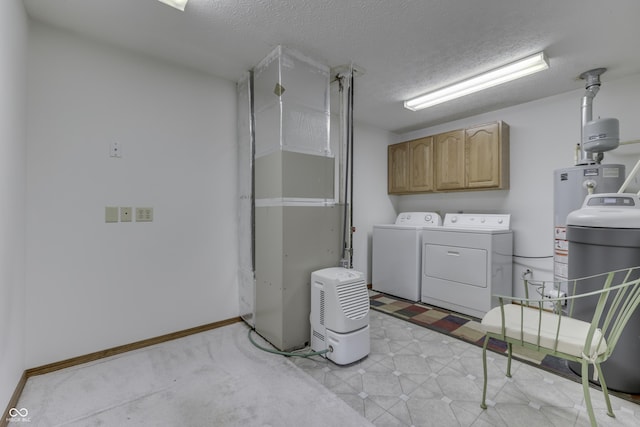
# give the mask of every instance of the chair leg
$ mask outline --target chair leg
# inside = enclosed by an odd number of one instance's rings
[[[595,363],[595,369],[597,369],[599,380],[605,399],[606,404],[608,409],[607,415],[615,419],[615,415],[612,409],[607,386],[599,363]]]
[[[509,379],[510,378],[512,377],[511,372],[512,352],[512,345],[511,343],[507,343],[508,353],[508,358],[507,371],[506,375]]]
[[[485,338],[483,346],[483,371],[484,375],[483,390],[482,400],[480,405],[482,409],[487,409],[486,401],[487,379],[487,368],[486,351],[489,339],[489,338],[488,334]]]
[[[587,409],[590,421],[592,427],[597,427],[597,423],[595,417],[591,400],[590,396],[589,385],[589,381],[588,362],[585,360],[581,360],[582,366],[581,372],[583,389],[585,402]]]

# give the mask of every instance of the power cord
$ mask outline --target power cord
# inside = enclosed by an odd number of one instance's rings
[[[308,358],[312,356],[321,355],[332,351],[332,348],[324,350],[314,352],[306,353],[297,353],[280,351],[267,348],[261,346],[254,341],[251,334],[254,329],[249,329],[248,333],[248,337],[250,341],[254,346],[263,351],[275,354],[292,357],[291,356]]]

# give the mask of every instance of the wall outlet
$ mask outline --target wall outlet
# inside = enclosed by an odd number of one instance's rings
[[[123,222],[132,222],[132,208],[130,207],[120,207],[120,221]]]
[[[112,142],[109,147],[109,151],[110,157],[118,158],[122,157],[122,145],[118,142]]]

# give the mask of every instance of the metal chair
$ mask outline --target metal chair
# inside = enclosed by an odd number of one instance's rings
[[[485,315],[481,323],[486,332],[483,348],[483,359],[484,381],[481,408],[486,409],[487,372],[486,351],[489,340],[493,338],[507,343],[508,362],[506,376],[511,377],[512,345],[521,346],[545,355],[550,355],[581,364],[582,383],[587,410],[592,426],[597,426],[590,396],[588,370],[590,364],[594,365],[594,380],[599,381],[605,398],[608,416],[615,417],[611,405],[605,380],[600,364],[608,359],[613,351],[624,328],[634,311],[640,303],[640,266],[567,281],[571,296],[552,298],[545,298],[545,289],[559,289],[559,282],[531,282],[524,280],[525,298],[496,295],[500,303]],[[596,302],[593,317],[589,323],[571,317],[575,303],[584,298],[591,298]],[[602,289],[580,294],[580,282],[594,279],[602,280]],[[535,286],[539,294],[538,298],[529,298],[529,286]],[[562,312],[565,304],[567,313]]]

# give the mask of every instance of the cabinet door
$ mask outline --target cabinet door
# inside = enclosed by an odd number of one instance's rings
[[[433,137],[427,137],[415,140],[409,142],[410,176],[410,191],[417,192],[422,192],[433,191]]]
[[[435,136],[435,184],[437,190],[441,190],[460,189],[465,187],[465,155],[464,140],[465,134],[464,130],[457,130],[441,134]]]
[[[409,191],[409,145],[407,142],[388,146],[388,193],[391,194],[405,193]]]
[[[502,147],[501,140],[500,123],[492,123],[467,129],[465,137],[465,147],[467,163],[467,188],[501,188],[501,183]]]

